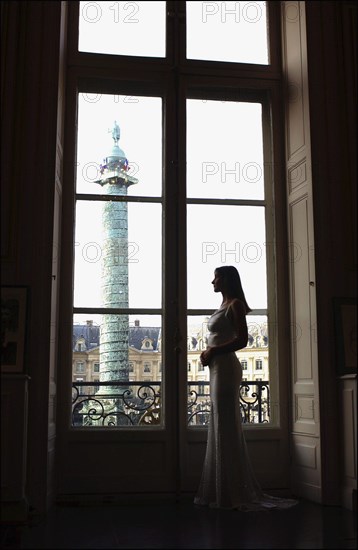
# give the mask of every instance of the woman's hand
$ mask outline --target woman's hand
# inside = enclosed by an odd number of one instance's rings
[[[204,351],[202,352],[200,356],[200,360],[203,366],[208,366],[213,357],[214,353],[214,349],[210,347],[209,347]]]

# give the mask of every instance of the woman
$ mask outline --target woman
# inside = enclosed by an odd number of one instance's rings
[[[294,500],[272,497],[263,493],[252,471],[242,428],[239,400],[240,385],[242,378],[242,368],[235,351],[246,347],[248,338],[246,316],[251,310],[246,301],[238,271],[232,266],[223,266],[215,269],[213,282],[214,292],[222,292],[222,305],[209,319],[208,328],[210,333],[207,348],[200,356],[201,363],[210,368],[210,383],[211,407],[206,454],[199,490],[194,500],[195,504],[206,505],[212,507],[245,510],[265,510],[273,508],[289,508],[298,502]]]

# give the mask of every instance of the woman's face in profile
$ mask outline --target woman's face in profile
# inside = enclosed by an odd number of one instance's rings
[[[217,271],[215,271],[214,274],[214,278],[212,281],[214,292],[220,292],[222,289],[223,278],[219,275]]]

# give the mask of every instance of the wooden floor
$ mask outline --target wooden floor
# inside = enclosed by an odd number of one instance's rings
[[[96,548],[173,549],[224,549],[228,548],[247,549],[282,548],[288,549],[349,548],[356,548],[356,521],[354,513],[339,507],[328,507],[301,500],[295,508],[289,510],[248,513],[210,509],[194,506],[191,499],[185,499],[179,502],[140,502],[114,506],[82,505],[57,506],[51,510],[46,518],[41,520],[34,518],[26,526],[12,525],[2,525],[2,548],[52,548],[59,549]]]

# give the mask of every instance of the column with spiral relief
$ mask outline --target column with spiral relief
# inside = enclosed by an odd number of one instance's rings
[[[126,309],[129,305],[128,300],[128,206],[126,201],[119,198],[126,196],[129,186],[138,183],[137,179],[128,174],[128,161],[118,144],[120,137],[120,128],[115,121],[112,133],[114,144],[110,155],[106,157],[100,167],[100,178],[95,182],[101,185],[103,194],[114,196],[112,200],[103,201],[102,220],[103,235],[102,252],[102,277],[101,281],[102,297],[102,307]],[[109,313],[102,316],[100,343],[100,382],[129,382],[128,352],[129,346],[129,320],[127,314],[115,314]],[[120,407],[117,400],[113,400],[113,413],[116,413],[111,421],[116,424],[120,423]],[[101,393],[123,393],[125,386],[103,387]],[[105,415],[109,416],[111,407],[107,401]]]

